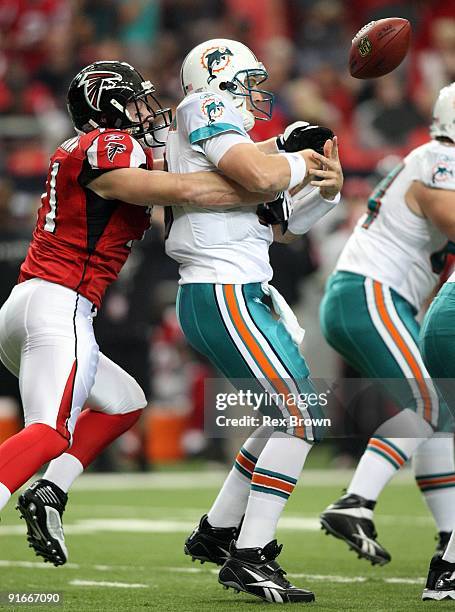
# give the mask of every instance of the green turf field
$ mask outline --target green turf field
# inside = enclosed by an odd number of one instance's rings
[[[66,566],[58,568],[42,563],[26,545],[23,526],[11,502],[3,513],[0,528],[0,592],[62,592],[64,605],[51,609],[78,610],[161,610],[166,611],[269,610],[271,605],[246,595],[224,590],[218,583],[215,569],[207,565],[193,564],[182,552],[184,538],[215,496],[220,476],[210,472],[115,477],[91,476],[81,478],[70,498],[65,520],[70,559]],[[377,514],[380,541],[388,547],[393,557],[392,563],[383,568],[374,568],[351,552],[339,541],[324,535],[317,527],[316,517],[323,508],[337,496],[348,481],[347,472],[307,472],[293,495],[285,512],[278,540],[285,545],[280,560],[294,583],[315,590],[316,604],[304,604],[321,611],[362,610],[397,612],[433,607],[444,608],[451,604],[420,601],[424,578],[434,545],[434,529],[422,500],[410,477],[405,475],[382,493]],[[4,609],[14,610],[25,609],[42,610],[48,606],[8,606]]]

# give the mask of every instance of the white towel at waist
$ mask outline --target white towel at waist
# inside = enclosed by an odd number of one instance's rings
[[[279,317],[295,344],[299,347],[305,335],[305,330],[300,325],[294,313],[283,297],[276,288],[266,282],[261,284],[262,291],[271,298],[274,310]]]

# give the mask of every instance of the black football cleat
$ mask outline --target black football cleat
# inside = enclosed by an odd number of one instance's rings
[[[435,554],[430,563],[426,585],[422,595],[422,600],[434,600],[438,601],[451,599],[455,601],[455,563],[451,563],[443,560],[439,554]]]
[[[34,549],[37,556],[42,556],[45,562],[50,562],[57,566],[65,564],[68,558],[68,552],[65,544],[62,519],[68,497],[57,485],[41,478],[35,482],[20,495],[16,506],[27,525],[27,538],[30,547]]]
[[[230,555],[220,570],[219,575],[219,582],[226,588],[232,588],[237,592],[242,591],[260,598],[265,601],[276,603],[307,603],[316,600],[313,592],[293,586],[285,577],[286,573],[275,560],[281,551],[282,545],[278,545],[275,539],[262,548],[249,548],[237,549],[234,541],[230,545]]]
[[[223,528],[213,527],[209,524],[207,514],[201,518],[198,526],[186,540],[184,548],[185,554],[191,556],[193,561],[198,560],[202,563],[211,562],[222,566],[229,554],[229,547],[231,542],[237,538],[238,534],[238,528],[234,527]]]
[[[391,556],[386,549],[377,542],[377,533],[372,519],[375,502],[354,494],[346,494],[329,506],[320,516],[321,528],[327,533],[345,541],[351,550],[356,551],[359,558],[365,558],[373,564],[385,565],[391,561]]]
[[[442,556],[446,548],[451,536],[451,532],[441,531],[440,531],[435,538],[437,542],[435,553],[439,555],[440,556]]]

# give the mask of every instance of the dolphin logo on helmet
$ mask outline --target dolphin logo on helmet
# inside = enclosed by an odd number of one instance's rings
[[[233,54],[228,47],[223,48],[215,48],[214,50],[208,49],[203,55],[201,59],[203,66],[208,70],[209,74],[207,81],[208,85],[213,80],[217,78],[215,72],[219,72],[225,68],[229,64],[230,58]]]

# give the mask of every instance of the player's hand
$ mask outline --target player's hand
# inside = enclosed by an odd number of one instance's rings
[[[303,121],[297,121],[288,126],[283,133],[277,137],[277,145],[278,149],[287,152],[297,152],[306,149],[312,149],[321,154],[324,154],[324,145],[327,140],[333,138],[334,135],[331,129],[321,126],[315,125],[311,125],[307,122]]]
[[[258,205],[256,212],[260,222],[263,225],[280,225],[281,227],[282,235],[286,233],[289,218],[292,212],[293,205],[292,200],[288,192],[281,192],[274,201],[267,203]]]
[[[322,197],[328,200],[333,200],[342,188],[344,179],[341,165],[339,160],[337,138],[336,136],[331,140],[327,140],[324,146],[324,155],[314,152],[312,155],[312,159],[322,164],[322,168],[310,168],[308,172],[314,179],[309,183],[320,188],[320,192]]]

